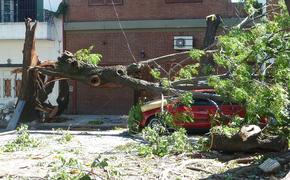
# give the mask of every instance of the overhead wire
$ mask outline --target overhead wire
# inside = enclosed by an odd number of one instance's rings
[[[132,57],[135,63],[136,62],[137,64],[137,61],[134,55],[129,42],[127,35],[120,21],[120,18],[115,5],[114,0],[111,0],[111,4],[112,3],[116,18],[117,18],[117,21],[119,25],[121,31],[125,39],[126,43],[128,49],[130,54]]]

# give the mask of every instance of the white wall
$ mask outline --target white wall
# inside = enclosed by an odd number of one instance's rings
[[[21,79],[21,76],[18,75],[17,78],[14,73],[13,75],[11,72],[14,68],[1,68],[0,71],[0,108],[4,105],[2,104],[7,104],[11,102],[14,103],[15,103],[17,99],[15,89],[15,77],[18,79]],[[11,81],[11,97],[5,97],[4,94],[4,80],[6,79],[10,79]]]
[[[47,23],[46,22],[47,26],[40,23],[37,27],[36,32],[36,52],[38,56],[40,61],[49,60],[56,60],[61,55],[63,50],[62,37],[62,20],[54,18],[54,22]],[[24,44],[25,28],[24,23],[12,23],[8,25],[6,24],[0,23],[0,64],[7,64],[7,59],[11,59],[11,64],[22,64],[23,55],[22,52]],[[0,104],[6,104],[12,101],[16,101],[15,93],[14,89],[15,79],[15,75],[10,73],[13,68],[6,68],[0,67]],[[11,86],[12,93],[12,97],[4,97],[4,79],[11,79],[12,85]],[[54,105],[56,105],[56,100],[58,92],[58,84],[54,88],[53,93],[49,97],[49,101]],[[49,29],[49,39],[47,35],[43,35],[42,33],[46,34],[48,32],[47,29]],[[21,74],[17,77],[21,78]]]
[[[10,22],[8,23],[0,23],[0,39],[24,39],[25,37],[25,23],[23,22]],[[36,35],[36,39],[50,39],[54,38],[52,36],[51,30],[52,32],[52,27],[50,23],[46,22],[38,22],[37,25]]]
[[[44,9],[45,9],[55,12],[57,9],[59,5],[62,1],[63,0],[44,0]]]
[[[10,63],[15,64],[22,64],[23,55],[22,52],[23,48],[24,40],[0,40],[0,64],[6,64],[8,57],[12,62]],[[55,41],[41,40],[37,40],[36,43],[36,52],[39,57],[40,61],[47,60],[57,60],[57,57],[59,57],[62,51],[62,45]]]
[[[61,19],[55,19],[55,21],[54,22],[50,24],[51,28],[51,36],[55,40],[47,39],[36,39],[36,53],[38,54],[39,58],[41,61],[46,60],[57,60],[57,59],[61,54],[63,50],[62,37],[62,23]],[[24,38],[22,39],[1,39],[1,34],[0,37],[0,64],[6,64],[8,58],[12,60],[12,64],[22,64],[22,53],[24,42]],[[39,25],[37,28],[37,32],[42,32],[41,28]],[[11,32],[16,34],[19,32],[16,30],[10,30]],[[24,30],[21,34],[25,34]],[[17,29],[17,26],[13,27]],[[1,28],[1,23],[0,25],[0,30]]]

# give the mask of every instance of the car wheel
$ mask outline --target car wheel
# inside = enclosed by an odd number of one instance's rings
[[[161,134],[163,134],[167,132],[167,128],[165,126],[162,122],[161,119],[154,117],[151,119],[150,120],[148,124],[148,127],[152,128],[153,129],[154,129]]]
[[[160,119],[155,117],[152,118],[152,120],[151,118],[148,124],[148,125],[150,128],[154,128],[158,127],[163,126],[163,125]]]

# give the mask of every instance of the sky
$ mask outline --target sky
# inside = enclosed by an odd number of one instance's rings
[[[44,0],[44,9],[47,9],[55,12],[57,10],[58,6],[62,0]]]

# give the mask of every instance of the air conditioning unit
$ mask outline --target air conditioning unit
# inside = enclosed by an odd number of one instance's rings
[[[193,48],[193,36],[175,36],[174,39],[174,49],[177,50],[188,50]]]

